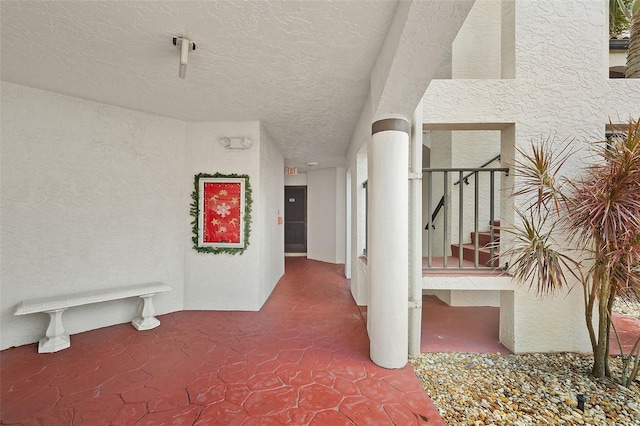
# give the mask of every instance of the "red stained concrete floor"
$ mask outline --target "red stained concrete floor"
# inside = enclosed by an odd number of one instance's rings
[[[512,352],[499,342],[499,308],[489,307],[451,307],[435,296],[423,296],[421,348],[421,352],[472,352],[509,354]]]
[[[348,282],[343,276],[343,267],[301,258],[286,258],[286,273],[260,312],[185,311],[159,316],[162,324],[154,330],[138,332],[128,323],[71,336],[71,347],[56,353],[38,355],[36,343],[0,352],[1,424],[91,425],[155,425],[168,424],[263,425],[276,424],[299,425],[444,425],[442,420],[409,366],[399,370],[388,370],[376,366],[369,359],[369,342],[361,315],[351,296]]]
[[[442,420],[409,366],[401,370],[387,370],[376,366],[368,359],[369,344],[363,319],[367,309],[354,304],[341,266],[298,258],[286,258],[286,272],[261,312],[185,311],[161,316],[161,327],[139,333],[128,323],[71,336],[72,347],[53,354],[37,354],[37,343],[0,352],[1,424],[90,425],[155,425],[168,424],[263,425],[276,424],[299,425],[444,425]],[[422,352],[510,352],[498,342],[499,309],[488,307],[450,307],[433,296],[424,296]],[[640,321],[619,315],[613,315],[626,353],[640,334]],[[618,351],[612,335],[612,354]]]
[[[640,320],[627,316],[614,313],[612,317],[615,328],[618,333],[623,352],[625,354],[629,354],[639,337],[640,339]],[[610,353],[613,355],[617,355],[621,354],[620,347],[613,331],[611,331],[610,342]]]
[[[423,296],[421,348],[421,352],[469,352],[510,354],[512,352],[499,342],[499,307],[450,307],[435,296]],[[629,354],[640,335],[640,320],[613,313],[613,323],[618,333],[623,353]],[[620,347],[613,330],[610,337],[610,355],[621,355]]]

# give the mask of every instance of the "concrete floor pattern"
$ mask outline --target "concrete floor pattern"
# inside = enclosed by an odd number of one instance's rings
[[[37,354],[37,343],[0,351],[0,423],[31,425],[249,425],[445,425],[409,366],[398,370],[388,370],[376,366],[369,360],[369,343],[365,326],[366,308],[355,306],[342,266],[298,258],[287,258],[285,274],[260,312],[184,311],[160,316],[162,324],[156,329],[139,332],[127,323],[71,336],[72,347],[53,354]],[[425,352],[511,352],[498,341],[499,307],[451,307],[433,296],[424,296],[421,349]],[[640,321],[614,313],[614,319],[625,354],[630,351],[640,331]],[[620,352],[612,335],[611,353]]]
[[[161,325],[153,330],[138,332],[128,323],[71,336],[71,347],[56,353],[38,354],[35,344],[0,351],[1,424],[91,425],[281,425],[444,425],[410,366],[395,371],[378,367],[369,360],[369,342],[362,316],[353,300],[341,266],[298,258],[287,258],[285,274],[260,312],[184,311],[160,316]]]

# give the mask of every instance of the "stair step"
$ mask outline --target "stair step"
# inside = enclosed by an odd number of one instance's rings
[[[491,234],[488,230],[487,232],[479,232],[477,233],[479,241],[479,247],[485,247],[491,243]],[[500,238],[500,234],[499,229],[494,229],[493,233],[494,243],[499,242]],[[475,245],[475,238],[476,234],[471,232],[471,243]]]
[[[479,247],[478,252],[478,264],[484,266],[495,267],[499,267],[499,259],[495,259],[491,260],[491,250],[486,247]],[[462,248],[463,250],[463,259],[469,261],[474,262],[475,258],[475,248],[474,244],[463,244]],[[451,244],[452,256],[458,257],[459,253],[459,244]],[[494,257],[498,255],[498,250],[496,247],[494,250]]]

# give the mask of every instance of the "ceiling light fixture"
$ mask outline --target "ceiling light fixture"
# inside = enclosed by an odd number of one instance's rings
[[[177,46],[180,50],[180,56],[179,77],[184,79],[186,75],[186,71],[188,56],[189,51],[193,51],[197,48],[195,42],[183,37],[173,37],[173,45]]]
[[[318,163],[316,162],[308,162],[307,165],[308,167],[313,168],[318,166]]]

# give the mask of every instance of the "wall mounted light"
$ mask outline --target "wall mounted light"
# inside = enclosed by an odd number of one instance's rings
[[[242,137],[224,137],[219,140],[221,145],[225,148],[230,149],[248,149],[252,147],[253,142],[250,138]]]
[[[180,50],[180,54],[179,77],[184,79],[186,75],[186,71],[188,56],[189,51],[193,51],[197,48],[195,42],[183,37],[173,37],[173,45],[177,46]]]

